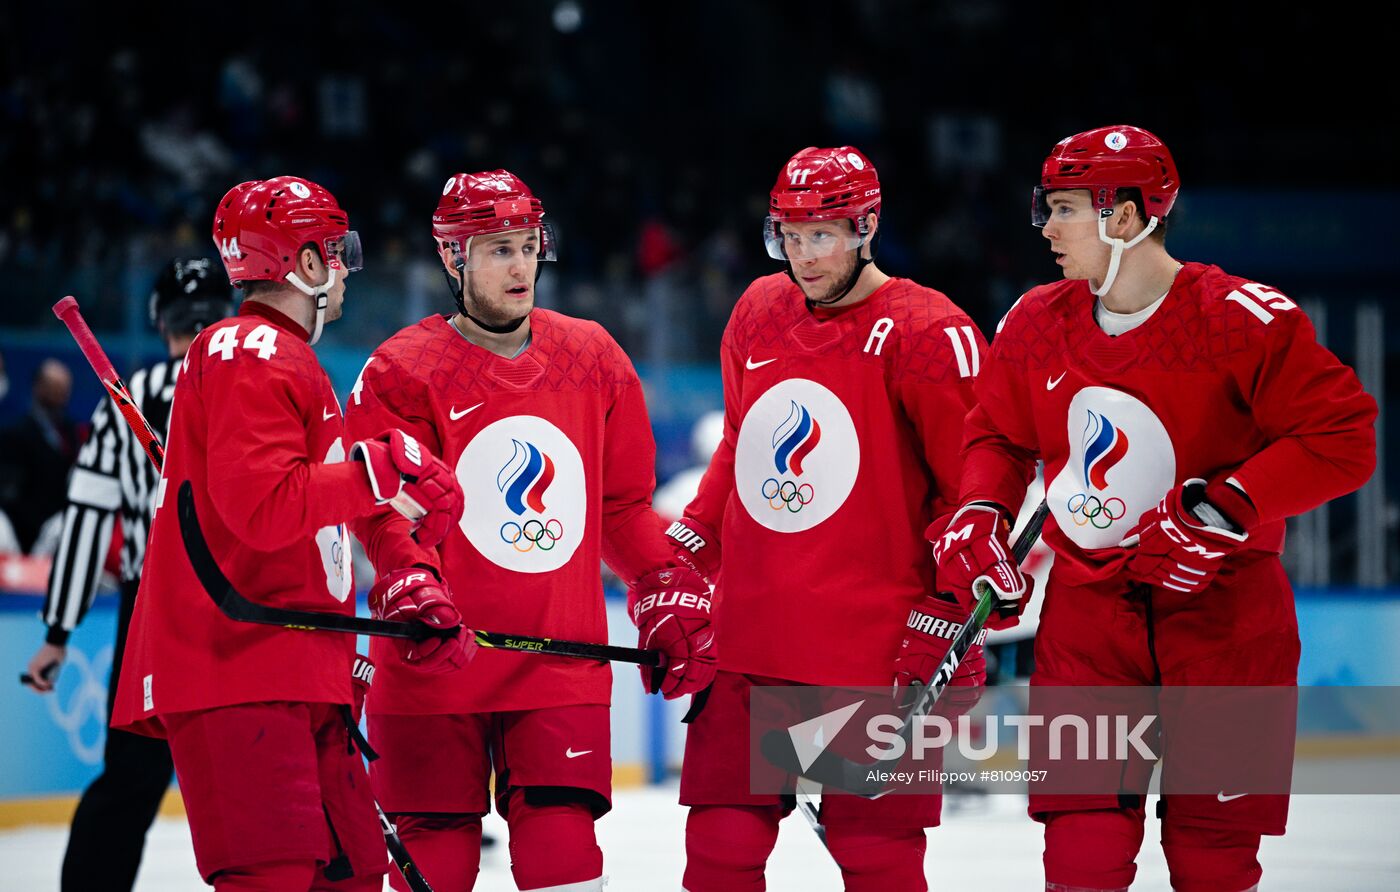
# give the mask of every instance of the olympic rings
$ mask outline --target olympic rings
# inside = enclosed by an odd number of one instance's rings
[[[98,765],[102,759],[107,728],[106,697],[107,693],[106,680],[109,673],[113,654],[113,646],[107,645],[98,651],[90,661],[80,648],[70,646],[65,657],[65,676],[79,678],[75,692],[66,682],[61,682],[58,694],[48,698],[48,711],[55,724],[66,733],[72,752],[85,765]]]
[[[771,509],[777,511],[785,509],[792,513],[797,513],[814,499],[814,489],[811,484],[799,484],[789,480],[780,481],[770,477],[763,482],[761,489],[763,497],[768,500]]]
[[[1126,506],[1122,499],[1114,497],[1102,502],[1098,497],[1080,493],[1069,498],[1066,507],[1077,526],[1092,524],[1096,529],[1104,529],[1123,517],[1126,511]]]
[[[517,552],[528,553],[537,547],[542,551],[549,551],[553,549],[564,534],[563,524],[558,519],[550,519],[543,522],[537,519],[531,519],[522,524],[512,521],[505,522],[500,526],[499,534],[504,542],[511,545]]]

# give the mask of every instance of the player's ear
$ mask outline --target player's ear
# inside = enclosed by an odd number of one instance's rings
[[[310,243],[299,249],[296,273],[304,282],[313,285],[324,283],[327,273],[326,268],[316,247]]]
[[[438,242],[439,255],[449,275],[455,279],[460,277],[459,273],[456,266],[456,257],[457,251],[451,243],[443,241]]]
[[[1131,199],[1129,199],[1115,205],[1115,211],[1113,216],[1110,220],[1110,227],[1116,229],[1116,236],[1128,238],[1140,231],[1145,225],[1138,202]]]
[[[879,227],[879,216],[872,212],[867,215],[866,220],[868,234],[865,240],[865,244],[862,248],[862,256],[868,259],[873,259],[872,254],[874,239]]]

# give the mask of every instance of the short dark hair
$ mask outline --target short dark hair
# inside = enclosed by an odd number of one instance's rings
[[[244,280],[239,286],[243,292],[244,299],[251,298],[261,293],[273,291],[280,283],[270,280]]]
[[[1138,217],[1145,226],[1148,221],[1145,209],[1145,200],[1141,189],[1137,187],[1120,187],[1115,190],[1115,205],[1130,201],[1134,203]],[[1168,221],[1164,218],[1159,218],[1157,225],[1149,236],[1149,238],[1164,244]]]

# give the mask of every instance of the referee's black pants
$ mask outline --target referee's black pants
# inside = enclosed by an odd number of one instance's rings
[[[108,728],[104,751],[104,770],[83,793],[74,816],[62,870],[62,891],[70,892],[131,892],[141,859],[147,834],[173,776],[173,765],[166,741]],[[107,714],[110,718],[139,580],[122,583],[116,640],[107,699]]]

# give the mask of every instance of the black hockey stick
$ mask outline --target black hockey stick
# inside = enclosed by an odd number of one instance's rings
[[[435,892],[414,862],[406,847],[397,833],[396,827],[390,820],[376,801],[375,806],[388,849],[398,869],[413,892]]]
[[[885,781],[872,780],[872,773],[899,760],[892,759],[861,763],[843,757],[827,748],[804,770],[789,734],[783,730],[771,730],[760,741],[761,752],[772,764],[794,774],[868,798],[877,798],[887,791]],[[905,742],[900,753],[906,752],[918,721],[931,712],[994,609],[994,596],[990,587],[983,585],[975,608],[954,640],[926,686],[913,686],[918,694],[894,731]],[[1043,500],[1012,547],[1013,558],[1018,565],[1023,562],[1040,535],[1049,507]]]
[[[253,602],[237,591],[219,567],[204,536],[198,519],[191,482],[183,481],[178,489],[178,514],[183,543],[195,574],[222,614],[236,621],[280,626],[303,631],[328,631],[421,641],[431,637],[451,637],[457,629],[435,627],[419,621],[404,622],[274,607]],[[559,639],[476,630],[472,634],[480,647],[594,660],[631,663],[661,669],[662,653],[657,651]]]

